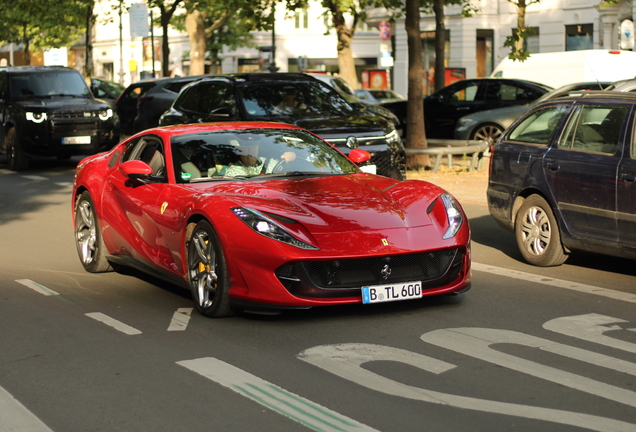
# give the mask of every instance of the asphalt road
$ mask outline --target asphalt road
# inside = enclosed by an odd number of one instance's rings
[[[591,254],[576,255],[561,267],[542,269],[522,264],[512,236],[494,224],[484,204],[465,201],[473,233],[473,289],[465,294],[390,304],[348,306],[289,312],[277,316],[243,315],[217,320],[204,318],[193,311],[189,293],[136,272],[87,274],[80,265],[73,240],[70,193],[75,161],[37,164],[29,172],[11,173],[0,157],[0,432],[177,431],[367,431],[636,431],[636,267],[632,261]]]

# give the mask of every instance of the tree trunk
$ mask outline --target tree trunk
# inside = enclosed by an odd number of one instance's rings
[[[93,75],[93,51],[92,38],[93,22],[94,14],[93,16],[94,2],[90,1],[87,6],[86,21],[86,29],[85,48],[86,52],[85,61],[84,76],[86,81],[89,86],[91,85],[91,79]]]
[[[446,86],[445,79],[445,54],[446,34],[444,20],[445,17],[444,12],[444,0],[434,0],[433,8],[435,16],[436,27],[435,52],[435,91],[439,90]]]
[[[354,16],[354,22],[351,28],[347,27],[344,15],[340,9],[338,2],[332,1],[323,1],[322,5],[330,11],[337,37],[337,46],[339,73],[344,80],[355,89],[359,88],[359,81],[357,75],[351,46],[355,31],[355,26],[358,20]]]
[[[525,30],[526,0],[519,0],[517,4],[517,9],[518,13],[517,20],[517,30],[516,28],[517,35],[522,34]],[[519,52],[523,51],[524,38],[519,37],[515,42],[515,51]]]
[[[337,40],[338,38],[337,46],[339,73],[341,77],[355,89],[359,88],[359,82],[355,67],[351,45],[352,43],[354,30],[347,28],[343,18],[339,25],[334,18],[334,23],[336,26]]]
[[[190,63],[189,76],[205,74],[205,60],[206,42],[204,24],[205,19],[204,14],[197,10],[188,13],[186,17],[186,29],[189,37],[190,45]]]
[[[423,85],[422,46],[420,28],[420,13],[418,0],[406,0],[406,12],[405,27],[407,35],[408,49],[408,90],[407,113],[407,134],[406,139],[407,147],[414,148],[427,148],[424,124]],[[407,167],[412,168],[416,168],[429,166],[429,160],[428,155],[413,155],[407,157]]]
[[[30,65],[31,57],[30,59],[29,43],[29,39],[27,30],[27,26],[25,23],[23,26],[23,32],[24,54],[24,59],[25,65]]]

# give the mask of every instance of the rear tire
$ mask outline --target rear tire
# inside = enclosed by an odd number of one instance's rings
[[[544,198],[536,194],[528,197],[518,211],[515,222],[515,231],[518,247],[524,259],[530,264],[543,267],[560,265],[568,258],[561,241],[558,225],[550,206]]]
[[[11,170],[18,171],[27,170],[29,163],[29,159],[24,153],[19,142],[15,128],[11,128],[8,132],[6,136],[6,141],[7,161],[9,166]]]

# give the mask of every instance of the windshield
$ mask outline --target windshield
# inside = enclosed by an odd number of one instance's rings
[[[243,103],[249,116],[254,117],[280,118],[293,117],[316,117],[349,116],[355,113],[354,108],[336,92],[321,83],[313,82],[268,82],[256,84],[247,84],[240,89]]]
[[[178,183],[223,180],[246,179],[254,177],[261,179],[269,178],[335,175],[347,174],[360,172],[357,166],[344,156],[322,140],[304,130],[284,129],[246,129],[238,131],[215,131],[176,136],[171,139],[172,154],[176,179]]]
[[[31,72],[18,74],[10,76],[10,93],[13,98],[37,98],[56,97],[60,96],[69,97],[91,98],[92,96],[83,78],[77,71],[55,70],[56,71]]]

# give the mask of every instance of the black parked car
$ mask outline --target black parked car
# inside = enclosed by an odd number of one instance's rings
[[[74,69],[56,66],[24,66],[0,68],[0,152],[6,153],[9,166],[14,170],[22,170],[27,168],[31,157],[50,157],[66,158],[74,155],[89,155],[112,148],[119,140],[119,121],[108,104],[94,98],[80,73]]]
[[[540,266],[559,265],[566,260],[571,251],[584,250],[618,256],[636,258],[636,145],[633,139],[636,109],[636,95],[603,91],[588,91],[580,95],[549,100],[536,105],[513,124],[504,134],[491,154],[490,176],[487,194],[490,213],[502,227],[515,233],[519,249],[527,262]]]
[[[381,117],[360,112],[332,88],[310,76],[300,73],[255,73],[206,77],[183,88],[173,105],[160,119],[160,125],[224,121],[277,121],[294,124],[309,130],[337,147],[347,155],[352,148],[359,147],[371,153],[372,159],[364,169],[371,172],[401,180],[405,179],[405,152],[399,135],[393,123]]]
[[[475,78],[458,81],[424,98],[424,112],[426,136],[430,138],[445,139],[453,139],[457,121],[462,117],[475,112],[530,103],[553,88],[544,85],[517,79],[493,78]],[[400,120],[406,134],[407,110],[407,100],[402,101],[388,102],[379,105],[391,110]]]
[[[112,107],[114,107],[116,101],[124,90],[126,90],[124,86],[114,82],[109,81],[99,78],[92,78],[90,88],[95,98],[100,99],[108,103]]]
[[[125,89],[115,103],[115,108],[121,122],[122,132],[128,136],[146,129],[157,126],[161,115],[168,110],[183,86],[202,77],[199,76],[186,76],[188,77],[161,78],[146,80],[131,84]]]

